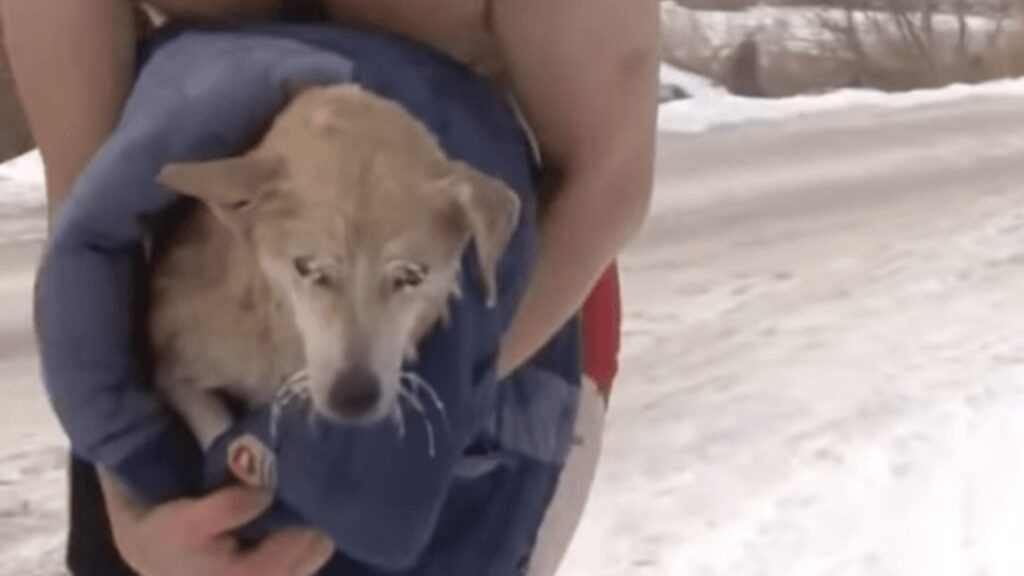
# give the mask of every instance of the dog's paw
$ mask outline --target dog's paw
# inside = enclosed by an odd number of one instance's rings
[[[229,470],[243,483],[249,486],[273,490],[276,484],[276,459],[274,453],[256,436],[249,434],[245,434],[232,441],[228,448],[227,456]]]

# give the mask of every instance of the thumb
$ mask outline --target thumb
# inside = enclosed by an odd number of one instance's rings
[[[242,486],[232,486],[219,490],[194,501],[190,504],[188,514],[190,516],[188,524],[201,533],[212,536],[218,536],[245,525],[258,517],[273,504],[273,495],[265,490]]]

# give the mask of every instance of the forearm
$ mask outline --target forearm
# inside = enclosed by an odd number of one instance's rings
[[[134,64],[135,14],[130,0],[0,0],[8,53],[17,86],[34,138],[41,151],[46,168],[49,207],[51,216],[66,196],[79,173],[116,124],[129,89]]]
[[[502,343],[499,371],[503,376],[530,357],[582,306],[595,283],[643,220],[649,203],[653,166],[657,76],[659,60],[659,13],[657,0],[492,0],[492,24],[502,45],[513,90],[537,138],[546,164],[561,169],[565,176],[543,218],[537,254],[519,310]]]
[[[597,172],[567,181],[557,188],[555,199],[543,215],[534,263],[517,313],[503,340],[499,363],[499,376],[504,377],[538,351],[582,306],[594,285],[640,226],[647,212],[650,192],[650,169],[642,159],[630,171],[620,170],[612,175]]]

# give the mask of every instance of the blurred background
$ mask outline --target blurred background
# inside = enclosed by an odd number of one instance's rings
[[[1022,4],[1015,0],[847,0],[751,2],[744,0],[679,0],[662,3],[666,62],[713,78],[734,93],[745,96],[776,97],[853,87],[899,90],[940,86],[957,82],[977,82],[1019,75],[1024,69],[1024,31],[1021,27]]]
[[[621,261],[626,302],[622,367],[610,411],[603,458],[590,505],[562,573],[572,576],[1015,576],[1024,574],[1024,398],[1024,195],[1024,6],[1017,0],[833,0],[811,1],[684,0],[662,2],[663,54],[656,191],[651,217]],[[45,229],[41,170],[0,57],[0,185],[0,565],[0,576],[59,575],[65,507],[64,441],[42,397],[29,321],[31,283]]]

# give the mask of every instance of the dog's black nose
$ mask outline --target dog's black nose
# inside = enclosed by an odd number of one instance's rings
[[[367,369],[353,369],[339,375],[335,380],[328,398],[330,409],[343,418],[358,418],[366,416],[376,408],[382,396],[380,382],[376,375]]]

